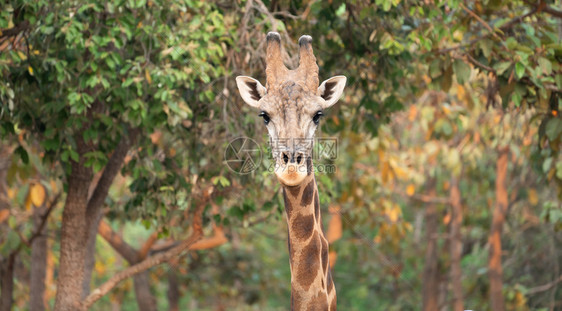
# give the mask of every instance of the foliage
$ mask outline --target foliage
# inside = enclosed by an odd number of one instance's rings
[[[267,170],[266,132],[255,113],[241,103],[233,79],[237,74],[264,78],[264,38],[268,30],[280,31],[286,50],[287,65],[296,65],[296,38],[311,33],[321,78],[343,73],[349,80],[343,100],[329,111],[317,136],[338,138],[338,158],[315,162],[337,166],[336,173],[317,173],[324,224],[331,227],[329,208],[339,208],[343,229],[342,238],[331,243],[339,307],[343,310],[416,310],[421,308],[425,246],[425,212],[429,203],[438,206],[438,267],[444,289],[449,285],[448,272],[452,264],[447,247],[451,216],[448,200],[452,178],[458,178],[462,202],[462,281],[466,309],[489,309],[487,268],[488,238],[495,197],[497,149],[508,145],[510,209],[504,228],[504,297],[510,310],[551,308],[560,302],[561,290],[554,286],[541,290],[559,273],[562,220],[562,118],[562,52],[559,9],[553,3],[497,0],[467,2],[394,0],[356,1],[182,1],[178,0],[78,1],[58,2],[15,0],[1,6],[0,15],[0,133],[3,145],[14,149],[7,177],[10,211],[8,216],[0,210],[0,252],[2,260],[19,246],[23,250],[18,259],[23,271],[16,271],[15,308],[24,310],[29,296],[27,273],[32,259],[23,239],[34,232],[33,213],[42,196],[36,185],[43,185],[46,203],[60,191],[65,197],[73,163],[81,161],[99,177],[123,137],[138,137],[105,201],[107,221],[136,249],[155,231],[161,244],[185,239],[194,207],[204,202],[205,235],[210,236],[218,226],[223,226],[229,241],[226,246],[183,254],[175,263],[151,269],[150,282],[160,310],[167,307],[168,270],[177,271],[181,294],[180,309],[282,310],[289,304],[290,282],[282,201],[278,184]],[[230,140],[242,136],[254,138],[265,150],[261,168],[247,175],[238,175],[223,164],[224,150]],[[128,265],[99,237],[92,285],[98,285]],[[91,308],[95,310],[118,305],[124,310],[136,310],[132,279],[126,281]],[[55,274],[60,249],[61,199],[48,220],[50,273]],[[48,278],[47,299],[54,300],[54,280]]]

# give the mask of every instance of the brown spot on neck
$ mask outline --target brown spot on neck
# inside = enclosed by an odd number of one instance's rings
[[[318,223],[321,223],[320,215],[319,200],[318,191],[316,191],[314,195],[314,210],[315,218]]]
[[[306,310],[309,311],[327,311],[329,310],[328,301],[328,297],[326,293],[319,292],[316,296],[311,299],[307,306]]]
[[[314,231],[314,219],[311,213],[310,215],[298,215],[294,217],[296,218],[291,220],[290,235],[295,239],[302,241],[306,240],[310,238]]]
[[[322,265],[324,274],[327,272],[328,268],[328,253],[329,249],[327,240],[324,238],[322,238],[322,248],[321,253]]]
[[[330,294],[334,288],[333,278],[332,280],[332,278],[330,269],[328,269],[327,276],[327,293]]]
[[[303,192],[300,204],[301,204],[302,207],[310,205],[312,202],[313,196],[315,192],[314,189],[315,184],[315,180],[313,178],[304,189]]]
[[[300,254],[298,259],[299,263],[296,270],[296,282],[302,287],[304,291],[308,291],[313,282],[321,268],[320,256],[319,255],[321,251],[321,243],[320,239],[318,235],[314,235],[309,243],[302,250]]]
[[[297,186],[285,186],[284,189],[287,189],[291,195],[291,196],[296,198],[299,195],[301,188],[298,184]]]
[[[285,208],[285,210],[287,214],[287,218],[289,219],[291,218],[292,210],[293,209],[292,206],[291,201],[288,197],[285,188],[283,188],[283,196]]]

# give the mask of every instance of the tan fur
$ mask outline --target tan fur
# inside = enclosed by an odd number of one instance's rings
[[[287,215],[289,238],[292,296],[291,310],[336,310],[335,301],[336,293],[329,267],[328,248],[328,242],[324,235],[319,217],[320,213],[316,211],[318,191],[313,173],[304,180],[301,185],[294,187],[284,187],[285,208]]]

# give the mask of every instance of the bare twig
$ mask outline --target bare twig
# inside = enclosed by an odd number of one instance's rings
[[[393,192],[404,197],[407,197],[414,200],[419,201],[423,203],[444,204],[450,204],[451,202],[449,198],[439,197],[429,196],[431,195],[417,194],[409,195],[405,193],[397,191]]]
[[[473,56],[469,54],[471,53],[466,53],[466,56],[469,61],[470,62],[476,66],[477,66],[490,72],[495,72],[493,73],[497,72],[492,68],[483,64],[472,57]]]
[[[557,284],[561,282],[562,282],[562,275],[560,275],[557,279],[553,280],[553,281],[546,284],[528,289],[527,292],[528,295],[532,295],[538,293],[546,291],[553,287]]]
[[[436,50],[430,51],[434,53],[441,54],[450,52],[461,48],[470,47],[479,41],[488,37],[493,33],[489,33],[478,37],[464,44],[460,44],[452,47]],[[539,11],[535,8],[527,13],[520,16],[514,18],[505,24],[498,28],[502,31],[505,31],[511,28],[515,25],[522,22],[526,18],[535,14]]]
[[[489,30],[490,34],[499,39],[501,39],[494,31],[489,24],[484,21],[484,20],[471,10],[467,8],[464,4],[460,3],[460,7],[466,12],[470,15],[472,16],[479,22],[487,29]]]
[[[15,256],[21,249],[25,245],[31,247],[32,243],[36,238],[40,236],[43,229],[47,222],[49,216],[54,207],[57,203],[62,193],[60,191],[53,199],[49,204],[48,208],[42,216],[41,214],[41,221],[39,225],[36,229],[32,234],[29,239],[25,239],[25,238],[20,232],[16,232],[20,238],[21,242],[10,254]]]

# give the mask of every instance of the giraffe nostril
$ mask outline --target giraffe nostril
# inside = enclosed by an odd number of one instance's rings
[[[289,160],[289,158],[287,154],[285,153],[283,153],[283,160],[284,164],[287,164]]]
[[[297,164],[301,164],[302,158],[303,158],[302,154],[299,154],[297,158]]]

